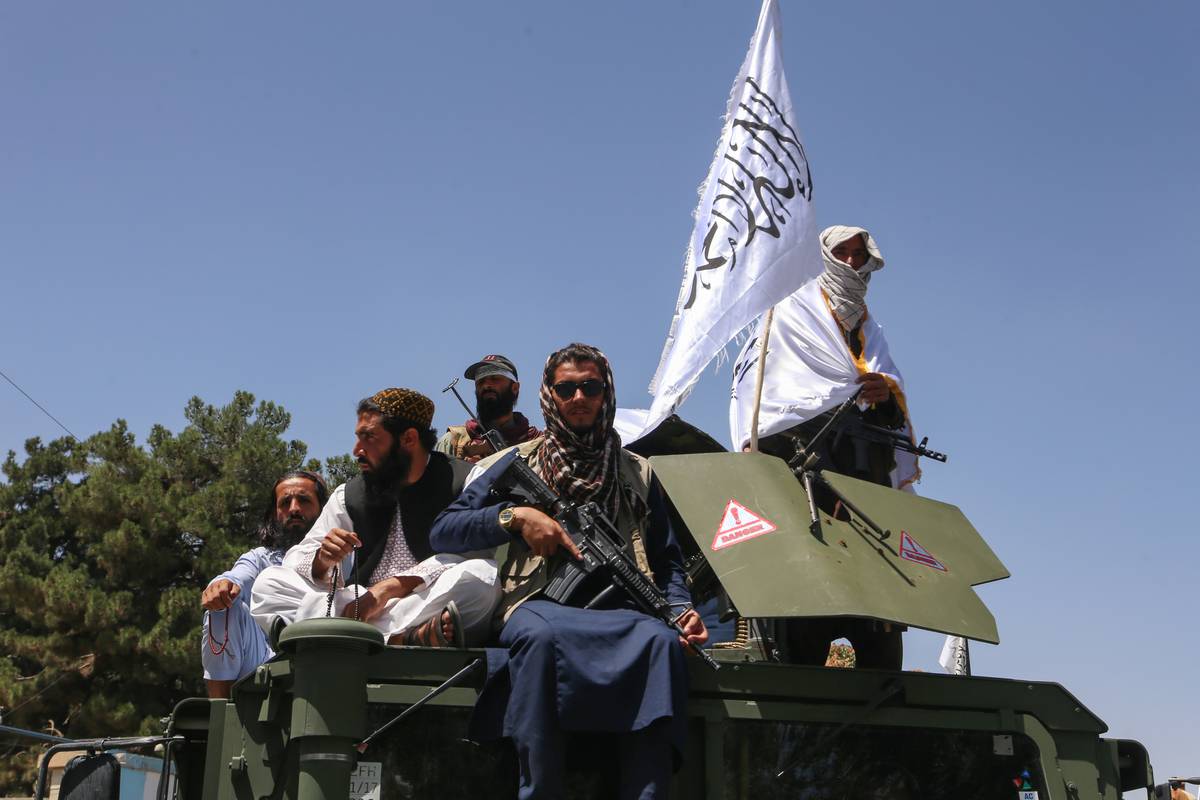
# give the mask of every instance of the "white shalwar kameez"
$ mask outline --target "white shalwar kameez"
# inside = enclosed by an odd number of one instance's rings
[[[417,577],[423,581],[409,596],[388,600],[383,614],[369,621],[387,638],[418,626],[439,614],[451,600],[456,603],[469,642],[482,642],[488,635],[492,614],[502,594],[493,550],[459,554],[436,554],[418,563],[407,545],[398,508],[382,556],[366,585],[345,585],[345,576],[353,574],[355,553],[348,555],[339,566],[338,585],[331,614],[338,617],[353,603],[356,589],[361,597],[371,585],[393,577]],[[345,505],[344,485],[335,489],[317,521],[303,540],[288,550],[281,566],[265,568],[254,583],[250,610],[257,624],[267,632],[277,616],[287,623],[326,616],[333,569],[319,582],[312,577],[312,564],[326,535],[334,528],[353,531],[353,523]]]

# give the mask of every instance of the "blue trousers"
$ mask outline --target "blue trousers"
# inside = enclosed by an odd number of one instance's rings
[[[203,618],[201,656],[205,680],[236,680],[250,673],[274,655],[264,634],[251,617],[248,604],[239,598],[228,611],[206,611]],[[229,640],[220,654],[214,654],[213,649],[221,649],[227,632]]]
[[[564,798],[568,735],[572,731],[605,731],[615,736],[619,797],[630,800],[667,798],[680,732],[685,727],[686,679],[684,655],[674,632],[657,620],[628,609],[602,611],[571,608],[544,601],[529,600],[513,613],[500,635],[507,650],[507,687],[489,687],[503,694],[503,734],[513,740],[519,765],[519,799]],[[481,697],[485,709],[490,701]]]

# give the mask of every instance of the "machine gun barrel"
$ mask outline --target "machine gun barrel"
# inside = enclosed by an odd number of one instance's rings
[[[619,533],[594,503],[579,505],[560,498],[519,455],[515,455],[498,483],[516,490],[550,513],[569,535],[582,555],[585,566],[575,569],[575,576],[564,582],[566,587],[561,599],[565,599],[582,578],[599,568],[603,569],[612,584],[601,596],[614,588],[622,589],[643,612],[664,622],[686,641],[687,637],[670,602],[663,591],[641,572],[621,546]],[[688,645],[706,665],[715,670],[720,668],[716,661],[698,645],[688,641]]]
[[[837,437],[844,435],[863,440],[887,445],[899,450],[945,463],[949,456],[927,447],[928,437],[915,444],[902,433],[865,422],[859,415],[850,413],[857,402],[861,388],[854,395],[842,402],[818,432],[806,445],[797,447],[797,453],[788,463],[794,469],[808,470],[815,466],[817,461],[818,444],[831,434]]]
[[[860,421],[847,425],[846,435],[892,446],[895,449],[932,459],[943,463],[947,462],[947,455],[927,448],[928,436],[924,437],[920,442],[915,444],[902,433]]]

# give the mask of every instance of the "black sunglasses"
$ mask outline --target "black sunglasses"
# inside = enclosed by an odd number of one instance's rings
[[[552,389],[561,400],[569,400],[574,397],[577,391],[581,391],[586,398],[593,398],[600,395],[605,389],[605,383],[598,379],[589,379],[581,382],[571,381],[563,381],[553,384]]]

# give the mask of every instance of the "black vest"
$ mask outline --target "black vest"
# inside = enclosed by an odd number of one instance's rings
[[[429,543],[429,534],[434,518],[460,494],[472,464],[434,451],[422,476],[417,482],[399,490],[395,499],[387,498],[374,499],[368,494],[363,476],[356,476],[346,484],[344,498],[354,531],[362,543],[355,560],[355,574],[347,581],[367,585],[383,554],[397,508],[401,514],[402,527],[406,542],[415,559],[419,562],[433,556],[433,551]]]

